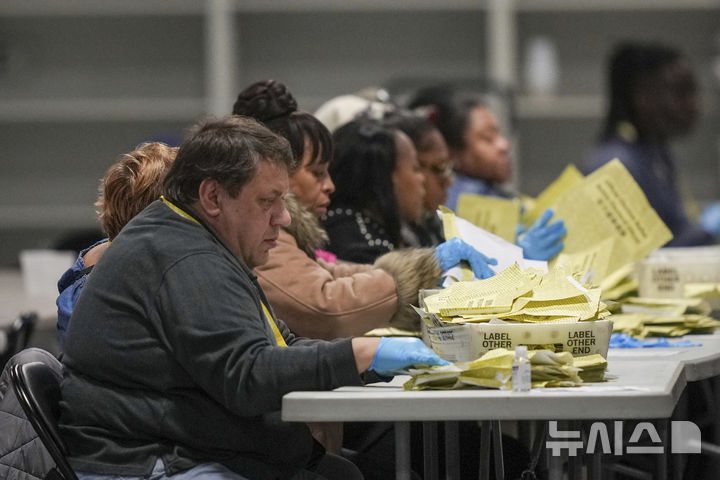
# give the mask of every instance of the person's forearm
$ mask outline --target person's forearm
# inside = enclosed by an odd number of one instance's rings
[[[370,367],[381,338],[357,337],[352,339],[352,346],[357,368],[359,373],[365,372]]]

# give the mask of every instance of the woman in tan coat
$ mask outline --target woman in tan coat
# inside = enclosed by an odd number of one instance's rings
[[[271,250],[269,261],[255,272],[274,309],[295,333],[306,337],[328,339],[361,335],[376,328],[394,327],[410,331],[419,331],[419,318],[409,305],[417,303],[418,289],[436,287],[442,271],[432,248],[393,251],[380,258],[372,265],[325,261],[332,256],[319,250],[326,244],[327,236],[319,224],[318,217],[326,212],[334,186],[327,170],[332,156],[332,139],[325,126],[309,113],[298,111],[296,102],[283,84],[269,80],[256,83],[241,92],[233,108],[233,113],[253,117],[289,140],[298,163],[290,179],[291,192],[286,201],[292,220],[291,225],[281,231],[277,247]]]
[[[373,329],[391,327],[416,332],[420,329],[419,317],[409,305],[417,303],[419,289],[437,287],[443,271],[466,259],[480,279],[482,267],[492,273],[487,264],[488,259],[468,245],[446,242],[435,248],[417,248],[394,250],[378,258],[372,265],[333,261],[333,254],[320,250],[326,245],[327,235],[320,225],[319,217],[325,214],[335,187],[328,172],[333,152],[331,134],[320,121],[308,113],[297,110],[297,103],[283,84],[269,80],[253,84],[241,92],[233,108],[233,114],[251,116],[272,130],[288,139],[298,164],[290,176],[290,191],[285,200],[293,222],[281,230],[276,247],[270,250],[268,262],[254,271],[274,310],[296,334],[312,338],[331,339],[350,336],[359,336]],[[344,446],[360,453],[354,459],[368,480],[390,478],[394,473],[392,458],[393,445],[392,424],[360,423],[346,424]],[[326,424],[321,427],[313,426],[313,433],[329,451],[338,452],[342,436],[335,425]],[[471,438],[479,438],[475,428]]]

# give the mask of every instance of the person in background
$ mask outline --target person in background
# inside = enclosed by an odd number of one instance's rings
[[[314,112],[313,116],[323,123],[331,133],[343,125],[351,121],[368,110],[373,109],[381,110],[385,108],[380,102],[362,97],[356,94],[347,94],[334,97],[325,102]]]
[[[687,246],[713,244],[720,234],[720,203],[714,203],[703,212],[699,223],[692,222],[686,214],[678,186],[677,161],[671,150],[670,141],[690,133],[697,122],[700,111],[697,81],[685,56],[674,48],[660,44],[622,43],[614,48],[608,62],[608,83],[609,95],[608,108],[598,141],[587,154],[582,169],[586,174],[616,158],[620,160],[643,190],[650,204],[673,233],[673,238],[666,246]]]
[[[459,194],[468,193],[506,198],[511,198],[515,195],[502,188],[503,184],[509,180],[511,175],[510,146],[509,140],[501,134],[496,118],[492,113],[476,96],[460,93],[449,87],[437,86],[419,90],[408,103],[409,109],[424,109],[433,120],[447,144],[455,173],[454,183],[448,190],[447,207],[456,210]]]
[[[149,142],[138,145],[135,150],[120,156],[117,162],[108,169],[99,186],[99,197],[95,204],[103,231],[107,237],[80,251],[77,260],[61,277],[58,282],[59,295],[56,300],[58,311],[57,331],[61,348],[65,343],[65,339],[72,312],[89,274],[111,241],[115,238],[126,223],[151,203],[160,197],[163,179],[175,157],[177,148],[158,142]]]
[[[495,116],[476,96],[457,91],[449,86],[435,86],[419,90],[408,103],[408,108],[426,110],[446,141],[455,173],[454,182],[448,189],[447,207],[457,210],[458,199],[461,194],[474,194],[511,199],[517,195],[502,188],[502,184],[508,181],[511,175],[510,142],[501,133]],[[523,249],[524,258],[549,261],[563,249],[563,238],[567,230],[561,218],[551,223],[554,213],[548,209],[536,223],[526,230],[519,226],[515,243]]]
[[[371,263],[383,254],[404,246],[401,230],[410,222],[418,222],[422,213],[424,194],[424,176],[419,166],[415,149],[410,139],[399,130],[386,127],[380,120],[364,117],[345,124],[333,133],[334,157],[330,165],[330,174],[338,188],[331,194],[331,206],[322,219],[329,236],[329,249],[341,259],[361,263]]]
[[[452,166],[447,145],[442,135],[435,125],[424,115],[404,109],[395,109],[386,113],[383,121],[388,125],[396,127],[408,136],[416,149],[418,162],[424,175],[424,185],[425,195],[423,205],[423,211],[419,221],[409,223],[410,228],[404,237],[405,243],[415,247],[425,247],[437,245],[444,240],[441,220],[436,213],[437,208],[446,203],[448,189],[453,182]]]
[[[81,480],[156,478],[220,480],[295,478],[362,478],[354,464],[325,452],[305,424],[284,422],[279,418],[282,395],[295,390],[326,390],[345,385],[362,385],[364,371],[387,377],[413,364],[447,365],[417,338],[347,338],[332,342],[296,337],[274,314],[252,270],[267,261],[269,250],[276,245],[280,228],[291,222],[283,200],[289,188],[288,173],[294,162],[288,142],[251,119],[235,116],[199,123],[182,144],[162,186],[166,196],[152,203],[123,228],[95,267],[74,310],[66,342],[59,431],[67,447],[69,460]]]

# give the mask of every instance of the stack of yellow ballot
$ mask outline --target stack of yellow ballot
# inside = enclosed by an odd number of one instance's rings
[[[458,206],[458,216],[468,219],[480,227],[507,237],[507,231],[514,231],[517,218],[526,228],[531,226],[547,208],[553,208],[556,218],[562,219],[567,229],[562,252],[549,262],[549,266],[562,265],[567,272],[580,275],[581,283],[591,283],[602,288],[604,299],[620,299],[637,290],[637,283],[631,276],[635,263],[672,239],[672,234],[648,202],[642,190],[619,160],[615,159],[585,177],[572,164],[533,201],[526,200],[526,209],[521,214],[518,202],[505,201],[505,207],[501,211],[498,201],[476,196],[461,197]]]
[[[701,298],[716,299],[720,298],[720,283],[714,282],[693,282],[684,284],[684,296],[687,298]]]
[[[423,317],[429,326],[438,325],[437,320],[446,323],[464,323],[487,322],[494,319],[520,323],[544,323],[590,321],[604,318],[609,315],[605,305],[600,300],[601,290],[581,284],[560,267],[556,267],[546,274],[539,270],[530,268],[522,270],[515,264],[488,279],[469,282],[458,282],[435,294],[424,298],[425,310],[428,315]]]
[[[707,301],[699,298],[658,299],[654,298],[631,297],[624,300],[619,306],[620,312],[612,315],[614,333],[624,333],[640,339],[650,336],[673,337],[689,334],[710,333],[720,326],[720,322],[708,316],[710,312],[710,306]]]
[[[412,378],[404,384],[404,390],[447,389],[455,389],[477,387],[508,389],[512,388],[512,365],[515,353],[503,348],[491,350],[474,361],[456,363],[452,365],[409,370]],[[533,388],[548,387],[562,387],[577,386],[585,382],[602,381],[608,362],[599,354],[575,358],[568,352],[557,353],[547,350],[533,350],[527,353],[531,366],[531,380]]]

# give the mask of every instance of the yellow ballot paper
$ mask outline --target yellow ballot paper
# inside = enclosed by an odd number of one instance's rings
[[[557,217],[563,220],[567,228],[563,253],[570,255],[586,251],[596,244],[612,238],[614,242],[605,271],[609,274],[629,263],[645,257],[653,250],[663,245],[672,238],[672,234],[648,202],[642,190],[619,160],[615,159],[594,172],[561,195],[554,207]],[[595,282],[603,281],[597,274],[602,269],[597,267]]]
[[[520,212],[519,202],[513,200],[474,194],[461,194],[458,200],[457,211],[457,215],[469,221],[475,225],[512,243],[515,239],[516,227],[519,220]]]
[[[487,279],[469,282],[457,282],[438,293],[424,298],[424,302],[429,313],[438,313],[444,317],[463,314],[481,314],[501,312],[510,312],[514,299],[532,290],[539,283],[543,273],[533,269],[521,270],[518,264],[514,265]]]
[[[450,239],[457,236],[480,252],[497,261],[496,265],[488,265],[494,272],[498,273],[516,263],[522,268],[532,268],[547,270],[547,262],[527,259],[523,258],[523,252],[522,248],[487,231],[477,226],[465,219],[456,215],[446,207],[440,206],[437,211],[442,220],[445,239]],[[449,278],[459,281],[468,281],[473,279],[473,273],[465,262],[461,262],[463,268],[455,267],[445,272]],[[450,282],[446,279],[445,285]]]
[[[521,220],[524,225],[528,227],[532,225],[542,214],[547,209],[555,204],[562,194],[582,181],[584,177],[580,171],[573,165],[569,164],[563,171],[558,178],[551,183],[535,200],[532,207],[522,214]]]
[[[688,298],[720,298],[720,283],[708,282],[701,283],[686,283],[684,286],[684,296]]]
[[[408,371],[412,378],[403,385],[404,390],[423,390],[430,389],[445,390],[478,387],[508,389],[512,388],[512,364],[515,352],[502,348],[489,350],[479,358],[469,362],[459,362],[447,366],[411,369]],[[607,362],[601,355],[589,355],[585,357],[574,357],[568,352],[555,352],[547,350],[532,350],[527,353],[531,368],[532,388],[563,387],[581,386],[584,382],[599,382],[604,380]]]
[[[696,334],[705,333],[711,333],[720,325],[720,321],[714,319],[708,316],[711,308],[707,301],[700,298],[662,298],[628,297],[621,302],[621,313],[613,315],[613,331],[627,334],[637,338],[644,338],[648,336],[680,336],[690,333]]]

